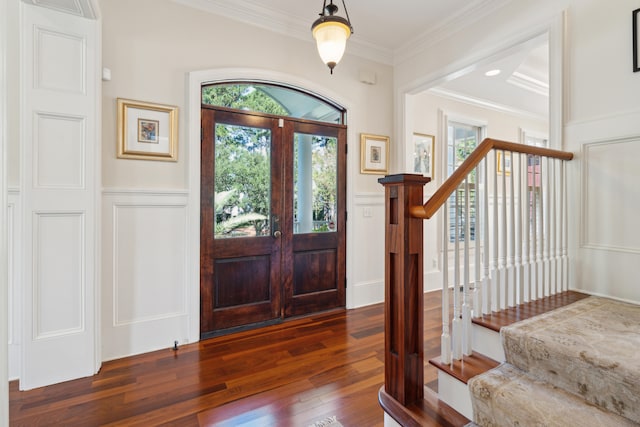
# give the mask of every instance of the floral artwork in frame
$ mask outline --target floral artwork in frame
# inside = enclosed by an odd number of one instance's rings
[[[174,106],[117,98],[117,119],[118,137],[117,158],[123,158],[149,160],[177,161],[178,125],[178,108]]]
[[[388,173],[389,151],[389,137],[369,134],[361,134],[361,173],[366,174],[380,174],[384,175]]]
[[[434,155],[435,137],[432,135],[417,133],[413,133],[413,146],[414,150],[413,159],[413,172],[420,174],[433,179],[434,175]]]

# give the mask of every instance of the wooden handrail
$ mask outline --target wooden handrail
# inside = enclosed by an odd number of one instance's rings
[[[501,150],[567,160],[573,159],[573,153],[539,147],[520,144],[499,140],[489,138],[485,138],[467,158],[440,187],[424,205],[412,206],[409,211],[413,217],[427,219],[431,218],[446,201],[452,193],[456,190],[466,177],[492,149]]]

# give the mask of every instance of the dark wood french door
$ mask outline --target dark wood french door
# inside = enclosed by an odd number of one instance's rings
[[[311,122],[253,113],[247,113],[202,105],[201,185],[201,335],[205,337],[247,326],[279,321],[287,317],[303,315],[345,306],[346,207],[346,126]]]

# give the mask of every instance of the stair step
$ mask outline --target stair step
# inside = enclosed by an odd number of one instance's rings
[[[472,323],[485,327],[494,331],[499,332],[502,327],[510,325],[517,322],[531,318],[565,306],[588,297],[590,295],[574,291],[567,291],[533,301],[510,308],[472,319]]]
[[[488,371],[498,366],[500,363],[480,353],[473,352],[471,356],[464,356],[462,360],[455,361],[451,364],[443,363],[440,356],[429,360],[429,363],[434,366],[457,379],[465,384],[473,377]]]
[[[505,363],[494,369],[471,379],[468,384],[472,396],[474,421],[481,426],[507,425],[560,427],[579,426],[583,427],[618,426],[638,426],[633,421],[599,408],[570,393],[538,379],[509,364]]]
[[[606,410],[640,423],[640,359],[637,354],[640,347],[640,306],[620,302],[605,298],[591,297],[564,308],[503,328],[501,332],[505,351],[506,361],[533,376],[561,388]]]

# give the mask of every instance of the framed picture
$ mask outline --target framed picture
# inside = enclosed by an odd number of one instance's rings
[[[390,144],[389,137],[367,134],[361,134],[361,173],[366,174],[388,174],[389,142]]]
[[[638,16],[640,12],[640,9],[637,9],[632,12],[632,34],[633,38],[632,42],[633,48],[633,71],[636,72],[640,71],[640,37],[638,25]]]
[[[177,161],[178,123],[178,108],[174,106],[164,105],[118,98],[117,103],[117,126],[118,138],[117,157],[122,158],[150,160]]]
[[[501,174],[505,173],[508,177],[511,173],[512,169],[512,153],[509,151],[503,151],[501,150],[497,152],[497,173]]]
[[[413,160],[413,172],[421,174],[427,177],[434,178],[434,149],[435,137],[432,135],[413,133],[413,145],[414,149]]]

